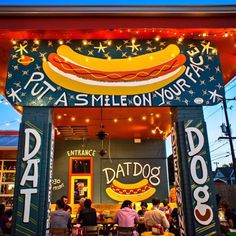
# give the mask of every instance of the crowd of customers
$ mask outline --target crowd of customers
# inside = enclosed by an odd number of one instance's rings
[[[113,218],[113,223],[117,224],[120,227],[126,227],[133,228],[133,235],[141,235],[142,232],[152,230],[152,226],[159,225],[165,230],[172,229],[172,222],[176,222],[176,218],[172,217],[172,213],[176,212],[174,208],[174,211],[170,208],[167,199],[164,205],[160,209],[160,200],[157,198],[152,198],[152,209],[148,211],[148,204],[145,202],[141,202],[141,209],[137,212],[132,206],[132,201],[126,200],[122,203],[121,207],[116,213]],[[50,221],[52,228],[68,228],[69,232],[71,229],[71,216],[72,208],[67,204],[68,200],[66,196],[62,196],[56,203],[56,210],[53,212],[51,212]],[[92,207],[92,202],[90,199],[80,198],[80,205],[77,212],[77,218],[76,223],[80,223],[81,227],[90,226],[97,226],[98,219],[98,215],[95,208]],[[108,236],[109,232],[106,232]]]
[[[145,231],[152,231],[153,227],[156,226],[162,227],[164,231],[168,231],[172,233],[176,236],[180,236],[178,214],[178,208],[171,209],[168,199],[165,199],[162,206],[160,206],[160,200],[156,197],[152,199],[152,205],[150,208],[146,202],[141,202],[140,207],[142,208],[137,212],[132,206],[132,201],[126,200],[122,203],[121,208],[118,210],[113,218],[113,223],[118,224],[119,227],[128,227],[133,228],[133,236],[141,235]],[[56,201],[56,207],[55,211],[52,211],[50,215],[50,228],[66,228],[71,233],[71,219],[72,209],[68,204],[68,200],[67,196],[63,196]],[[236,216],[235,212],[231,210],[228,203],[224,200],[217,198],[218,216],[220,224],[221,236],[226,236],[230,229],[236,229]],[[92,207],[92,201],[87,198],[81,198],[79,202],[79,207],[76,216],[76,223],[80,223],[81,227],[88,226],[97,226],[98,220],[98,215],[95,208]],[[7,235],[11,235],[12,219],[13,212],[12,209],[5,209],[5,204],[0,204],[0,233]],[[107,231],[105,235],[110,235]]]

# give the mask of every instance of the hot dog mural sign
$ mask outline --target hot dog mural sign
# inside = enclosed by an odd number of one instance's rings
[[[188,106],[211,105],[219,103],[223,99],[224,93],[222,75],[217,50],[211,42],[195,40],[185,40],[181,42],[177,40],[131,40],[73,40],[57,41],[49,40],[35,41],[31,40],[17,41],[12,47],[7,75],[6,96],[12,104],[24,106],[81,107],[102,107],[121,106],[126,107],[151,106]]]
[[[125,161],[117,164],[117,166],[112,168],[110,167],[103,168],[102,171],[105,177],[106,185],[107,186],[105,190],[107,195],[113,200],[118,201],[130,200],[134,202],[142,201],[147,199],[151,197],[155,194],[157,189],[161,182],[161,166],[153,166],[147,163],[143,164],[139,162]]]

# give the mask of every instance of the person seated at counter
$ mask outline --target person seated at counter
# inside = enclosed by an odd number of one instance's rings
[[[86,199],[84,202],[84,209],[81,210],[78,219],[78,223],[79,223],[83,226],[97,226],[97,217],[96,210],[95,208],[91,208],[92,202],[90,199]]]
[[[13,211],[10,207],[10,209],[7,209],[4,213],[4,214],[1,219],[2,223],[1,221],[1,230],[4,235],[10,235],[11,233],[12,225],[12,221]]]
[[[178,217],[178,208],[174,208],[172,211],[170,216],[168,220],[169,220],[170,223],[169,232],[174,233],[175,236],[180,236],[179,218]]]
[[[138,215],[134,209],[132,209],[132,203],[130,200],[126,200],[122,203],[121,207],[122,208],[118,210],[115,215],[113,221],[118,224],[118,227],[135,227],[135,224],[137,224],[139,220],[139,216]],[[139,234],[135,231],[133,231],[133,235],[137,235]]]
[[[144,214],[147,210],[148,212],[148,204],[145,202],[141,202],[140,206],[141,208],[138,212],[139,217],[139,221],[137,226],[137,230],[140,235],[144,232],[147,231],[144,221]]]
[[[230,208],[228,203],[224,200],[221,200],[219,206],[220,204],[220,208],[218,210],[218,216],[220,223],[220,228],[222,235],[226,235],[229,231],[230,233],[230,229],[235,229],[236,225],[236,216]]]
[[[144,215],[144,221],[146,228],[150,231],[152,230],[152,226],[157,226],[155,225],[159,224],[163,226],[165,230],[169,228],[169,223],[164,212],[159,209],[160,201],[160,199],[158,198],[153,198],[152,201],[153,209],[149,211],[146,211]]]
[[[169,199],[167,198],[163,200],[163,207],[162,205],[159,209],[164,212],[167,218],[168,220],[172,212],[172,209],[169,205]]]
[[[140,206],[141,208],[138,212],[139,217],[143,217],[145,212],[149,209],[146,208],[148,208],[148,204],[145,202],[141,202]]]
[[[84,208],[84,203],[86,199],[87,198],[82,198],[84,197],[80,198],[79,202],[79,206],[77,212],[77,216],[78,218],[80,213],[85,207]]]
[[[69,212],[72,213],[72,209],[68,204],[68,197],[64,195],[61,197],[61,199],[64,205],[63,208],[64,210]]]
[[[71,214],[63,209],[64,205],[64,202],[60,199],[59,198],[56,202],[56,210],[52,212],[51,211],[50,218],[50,228],[68,228],[68,230],[70,230],[71,216]]]

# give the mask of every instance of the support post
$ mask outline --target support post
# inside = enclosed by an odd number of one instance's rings
[[[25,107],[22,118],[20,129],[17,162],[14,198],[12,235],[23,236],[46,236],[46,229],[49,225],[48,222],[51,188],[52,168],[54,145],[54,139],[53,135],[54,133],[52,125],[52,108],[44,108],[38,107],[34,108]]]
[[[213,180],[207,135],[202,109],[201,107],[174,107],[172,110],[172,121],[173,125],[172,132],[172,143],[174,163],[175,178],[177,197],[177,201],[179,212],[179,217],[181,236],[186,235],[196,236],[215,235],[220,235],[219,230],[215,192]]]

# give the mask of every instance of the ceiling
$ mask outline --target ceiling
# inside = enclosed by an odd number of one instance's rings
[[[109,138],[165,138],[169,134],[171,126],[170,125],[171,119],[170,108],[135,108],[66,108],[58,108],[54,109],[54,121],[58,131],[56,133],[58,138],[62,137],[68,139],[97,138],[96,134],[101,130],[103,130],[107,133]]]

